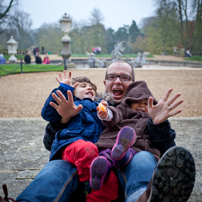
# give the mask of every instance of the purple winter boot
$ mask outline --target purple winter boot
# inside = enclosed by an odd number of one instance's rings
[[[102,156],[97,156],[92,162],[90,166],[90,185],[93,191],[94,190],[99,190],[102,186],[107,176],[109,169],[110,171],[111,165],[107,160],[106,158]]]
[[[135,142],[136,134],[135,130],[132,128],[128,126],[124,126],[119,132],[117,136],[116,142],[112,149],[111,154],[112,159],[116,161],[118,161],[127,156],[130,157],[130,155],[126,155],[126,154],[128,150],[133,144]],[[127,159],[124,160],[127,161]]]

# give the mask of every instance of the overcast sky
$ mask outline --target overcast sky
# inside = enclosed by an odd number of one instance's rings
[[[138,26],[142,19],[154,15],[155,7],[155,0],[20,0],[20,4],[23,11],[30,14],[30,18],[33,20],[32,29],[38,28],[44,23],[54,23],[59,21],[65,13],[69,14],[74,21],[79,22],[82,20],[87,20],[91,17],[91,13],[94,8],[98,8],[101,12],[103,14],[104,18],[103,24],[105,25],[105,28],[113,28],[116,32],[119,27],[121,27],[124,25],[131,25],[132,21],[133,20],[137,21],[136,22]]]

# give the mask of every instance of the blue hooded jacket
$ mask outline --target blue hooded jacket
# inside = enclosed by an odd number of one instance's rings
[[[105,128],[101,121],[97,116],[97,112],[96,108],[100,102],[100,98],[98,101],[94,101],[89,98],[80,99],[74,96],[74,102],[77,107],[80,103],[83,107],[79,114],[71,118],[66,128],[57,132],[53,143],[51,149],[50,160],[61,158],[61,150],[68,146],[70,144],[80,139],[87,141],[93,142],[94,144],[98,140],[100,135]],[[61,120],[61,116],[57,112],[49,103],[54,102],[56,103],[52,96],[53,92],[57,94],[55,91],[60,90],[67,99],[67,90],[70,90],[73,94],[74,88],[68,85],[60,83],[60,86],[52,91],[45,103],[41,113],[42,117],[47,121],[52,122],[58,122]]]

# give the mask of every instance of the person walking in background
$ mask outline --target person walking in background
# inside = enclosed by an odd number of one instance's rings
[[[45,49],[43,45],[41,49],[42,55],[45,53]]]
[[[36,53],[39,53],[40,49],[39,51],[39,46],[37,46],[36,49]]]
[[[36,47],[33,48],[33,54],[35,58],[36,56],[36,52],[37,54]]]

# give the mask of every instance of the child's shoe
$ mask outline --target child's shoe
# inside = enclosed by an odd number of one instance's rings
[[[110,164],[105,157],[101,156],[97,156],[92,162],[90,168],[90,185],[93,191],[94,190],[99,190],[102,186],[107,175],[109,170],[110,170],[111,166]]]
[[[131,146],[132,146],[135,141],[136,133],[134,129],[128,126],[124,127],[123,127],[119,132],[117,136],[116,142],[113,148],[112,147],[111,155],[112,159],[116,160],[114,161],[121,160],[126,154],[126,153]]]

